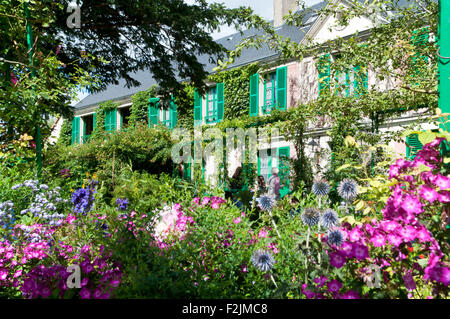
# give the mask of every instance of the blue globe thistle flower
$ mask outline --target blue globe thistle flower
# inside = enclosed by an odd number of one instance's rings
[[[339,195],[340,196],[347,201],[349,201],[357,197],[358,189],[358,187],[357,182],[351,179],[347,178],[343,180],[342,180],[339,185],[337,189],[337,191]]]
[[[265,194],[260,197],[256,199],[260,207],[263,211],[271,211],[275,204],[275,201],[273,197],[269,195]]]
[[[332,209],[326,209],[322,215],[321,218],[320,222],[322,226],[326,227],[324,228],[329,228],[333,226],[337,225],[338,221],[338,214]]]
[[[330,231],[328,234],[328,242],[333,245],[340,246],[342,245],[343,241],[343,233],[338,229],[337,229]]]
[[[312,192],[317,196],[324,196],[328,194],[330,190],[330,186],[326,181],[322,179],[319,179],[315,181],[312,186]]]
[[[305,208],[301,216],[303,222],[310,227],[311,227],[318,224],[320,217],[319,209],[318,211],[316,208],[311,207],[309,208]]]
[[[261,249],[254,252],[251,258],[251,261],[255,267],[262,271],[266,272],[273,268],[274,264],[275,264],[275,260],[272,254],[268,251],[262,250]]]

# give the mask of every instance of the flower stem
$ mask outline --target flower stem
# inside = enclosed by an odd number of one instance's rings
[[[278,286],[275,280],[274,279],[273,275],[271,274],[270,273],[270,277],[276,288],[278,289]]]
[[[281,238],[280,234],[278,230],[272,214],[270,210],[269,212],[270,216],[275,229],[279,238],[281,239]]]

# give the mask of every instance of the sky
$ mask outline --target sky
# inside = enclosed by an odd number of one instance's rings
[[[273,20],[273,0],[207,0],[208,3],[224,3],[226,7],[231,8],[236,8],[242,6],[249,6],[253,9],[255,13],[268,20]],[[213,39],[218,39],[234,33],[237,31],[234,28],[226,26],[223,26],[220,31],[216,31],[212,33]],[[307,5],[313,5],[324,0],[304,0]],[[194,0],[185,0],[186,3],[194,3]]]

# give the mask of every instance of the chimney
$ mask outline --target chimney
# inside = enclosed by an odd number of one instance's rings
[[[274,21],[273,23],[275,28],[278,27],[282,26],[284,24],[283,17],[288,14],[290,10],[294,10],[297,9],[298,3],[297,5],[297,0],[273,0],[274,12]]]

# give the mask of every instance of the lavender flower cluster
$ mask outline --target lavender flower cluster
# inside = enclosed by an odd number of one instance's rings
[[[58,213],[58,208],[56,207],[60,204],[67,203],[60,195],[61,188],[57,187],[52,190],[50,190],[48,185],[44,184],[39,185],[39,181],[35,180],[26,180],[25,182],[13,186],[12,189],[16,190],[24,187],[32,189],[32,198],[30,206],[19,213],[23,214],[32,213],[34,217],[38,218],[42,221],[47,223],[51,226],[58,226],[62,223],[62,219],[66,216],[64,214]]]
[[[0,226],[6,226],[10,223],[13,218],[14,206],[13,202],[10,200],[7,201],[2,203],[0,203]]]

